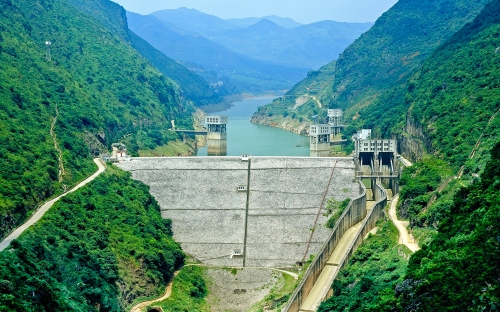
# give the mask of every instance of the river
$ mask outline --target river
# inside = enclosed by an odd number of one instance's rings
[[[227,156],[235,156],[246,154],[256,156],[309,156],[309,147],[295,147],[296,144],[307,138],[278,128],[255,124],[250,122],[251,117],[258,107],[270,103],[273,98],[269,97],[262,97],[260,98],[249,98],[232,104],[235,105],[225,111],[213,113],[209,115],[223,115],[228,116],[227,133]],[[197,156],[207,156],[207,146],[198,148]]]

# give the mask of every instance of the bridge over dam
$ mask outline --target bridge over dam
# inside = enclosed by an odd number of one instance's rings
[[[130,161],[119,164],[121,168],[132,173],[132,177],[150,186],[151,193],[160,204],[162,217],[171,219],[175,239],[187,254],[208,265],[238,267],[286,267],[293,266],[317,253],[333,232],[324,226],[328,218],[323,214],[328,198],[332,197],[338,200],[359,197],[363,187],[355,179],[356,168],[352,158],[270,157],[197,157],[163,158],[134,158]]]

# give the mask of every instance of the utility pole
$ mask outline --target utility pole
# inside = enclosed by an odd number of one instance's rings
[[[51,53],[50,46],[51,48],[51,43],[50,41],[46,41],[45,43],[47,48],[46,53],[46,60],[51,61]]]

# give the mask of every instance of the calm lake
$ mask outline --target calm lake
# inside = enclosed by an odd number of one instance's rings
[[[250,123],[250,118],[257,109],[258,106],[262,106],[271,102],[273,98],[269,97],[264,98],[252,98],[233,103],[234,106],[225,111],[209,114],[212,115],[223,115],[228,116],[227,133],[227,156],[235,156],[246,154],[256,156],[309,156],[309,147],[295,147],[294,145],[307,138],[302,136],[277,128]],[[207,156],[207,146],[198,149],[197,156]]]

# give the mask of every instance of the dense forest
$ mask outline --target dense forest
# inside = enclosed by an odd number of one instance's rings
[[[402,152],[419,161],[403,171],[400,183],[401,187],[399,217],[410,221],[410,227],[423,249],[411,256],[404,277],[400,276],[398,283],[378,298],[368,298],[359,306],[359,310],[374,311],[489,311],[498,309],[500,296],[498,223],[499,191],[498,184],[500,157],[499,121],[496,117],[500,109],[499,76],[500,57],[497,52],[500,19],[496,13],[500,11],[500,1],[494,0],[485,6],[484,10],[472,21],[439,46],[427,59],[420,68],[406,83],[402,91],[388,92],[394,101],[367,110],[379,116],[385,111],[396,109],[402,112],[407,121],[396,123],[396,117],[379,120],[372,116],[374,122],[380,122],[394,133],[401,133]],[[338,299],[332,299],[323,305],[323,311],[344,311],[336,306]],[[347,301],[357,298],[353,291],[343,291]],[[385,285],[377,280],[369,289],[378,289]],[[368,260],[367,266],[375,267],[376,261]],[[348,276],[353,269],[349,267],[343,274]],[[334,289],[341,279],[333,284]]]
[[[84,7],[74,7],[71,3],[83,4],[79,1],[66,1],[46,0],[37,2],[0,0],[0,146],[0,237],[4,235],[23,220],[43,200],[70,187],[94,170],[90,156],[109,150],[111,143],[122,140],[133,155],[142,149],[149,149],[178,138],[176,134],[166,130],[173,118],[179,127],[192,128],[191,113],[194,109],[193,103],[185,100],[176,83],[159,72],[129,44],[124,9],[114,3],[100,0],[86,1]],[[97,13],[93,16],[86,14],[84,9]],[[49,55],[47,41],[51,42]]]
[[[398,234],[392,225],[384,224],[380,232],[366,241],[356,252],[350,263],[333,283],[334,296],[323,303],[318,311],[495,311],[499,308],[500,288],[500,212],[500,142],[491,151],[491,156],[481,177],[471,185],[457,191],[446,214],[442,217],[435,238],[428,244],[411,256],[407,267],[406,256],[411,253],[404,245],[398,245],[397,238]]]
[[[0,311],[123,311],[137,296],[154,295],[164,287],[177,269],[184,263],[184,254],[171,237],[171,221],[161,218],[159,205],[149,193],[149,188],[142,183],[131,179],[130,174],[109,166],[105,173],[85,187],[64,197],[53,206],[43,219],[29,229],[0,254]]]

